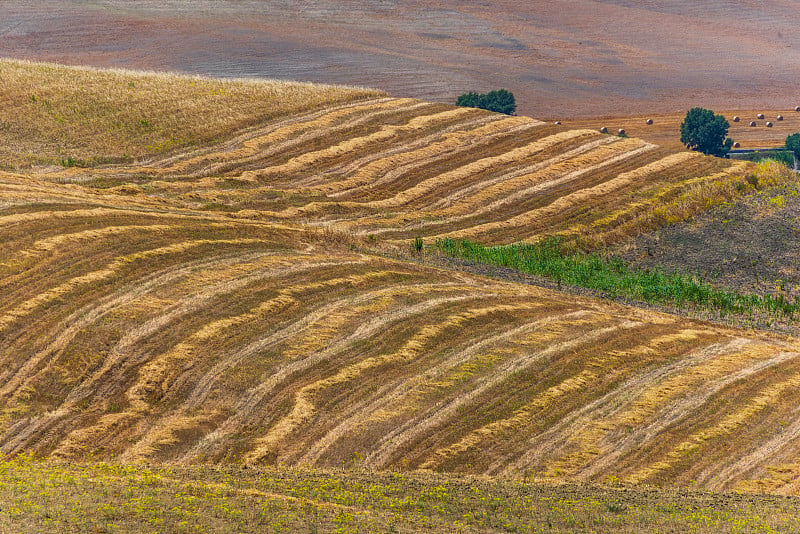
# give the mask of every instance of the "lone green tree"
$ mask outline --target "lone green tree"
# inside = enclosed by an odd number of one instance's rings
[[[681,135],[680,140],[688,149],[700,151],[705,154],[723,157],[729,152],[733,144],[733,140],[727,137],[729,122],[720,114],[715,115],[713,111],[696,106],[688,111],[680,127]]]
[[[465,93],[459,96],[456,101],[456,106],[473,107],[510,115],[516,111],[516,104],[514,95],[510,91],[503,89],[491,91],[485,94],[474,92]]]
[[[794,169],[798,169],[797,168],[798,159],[800,159],[800,133],[795,133],[790,135],[786,137],[785,145],[786,149],[792,152],[794,156]]]

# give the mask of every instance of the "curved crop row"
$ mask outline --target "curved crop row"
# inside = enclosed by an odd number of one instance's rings
[[[0,306],[0,452],[9,455],[25,452],[68,458],[115,456],[127,461],[206,462],[335,466],[357,460],[369,468],[415,468],[550,479],[605,480],[609,475],[633,482],[687,484],[691,479],[712,488],[761,487],[790,492],[798,478],[789,467],[776,474],[769,466],[786,462],[800,439],[800,433],[785,425],[799,400],[800,347],[790,340],[771,340],[674,317],[352,252],[303,229],[165,208],[162,202],[122,207],[118,196],[86,193],[80,204],[71,204],[80,189],[63,186],[64,204],[56,186],[45,200],[0,209],[0,267],[3,273]],[[7,185],[21,192],[26,185],[10,176]],[[650,164],[650,170],[671,163],[661,158]],[[31,192],[42,185],[30,180]]]
[[[569,129],[523,117],[508,117],[474,109],[386,97],[357,101],[343,101],[321,110],[313,109],[268,120],[222,142],[152,161],[92,169],[69,168],[46,175],[47,179],[117,187],[116,191],[134,198],[153,194],[188,206],[236,212],[247,218],[312,225],[397,244],[415,238],[466,237],[492,244],[536,240],[549,233],[578,237],[586,247],[620,240],[661,220],[647,205],[650,199],[684,195],[699,183],[712,184],[723,178],[749,187],[741,175],[749,171],[746,165],[658,147],[642,141],[600,134],[597,130]],[[714,198],[712,188],[707,188],[701,196]]]

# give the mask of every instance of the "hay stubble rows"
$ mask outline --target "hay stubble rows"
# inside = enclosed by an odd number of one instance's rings
[[[414,236],[456,235],[500,243],[555,233],[598,232],[595,241],[621,239],[623,223],[648,218],[654,209],[691,192],[731,190],[745,167],[587,130],[569,130],[537,121],[378,95],[344,96],[331,106],[289,110],[199,148],[147,155],[136,162],[88,168],[68,167],[37,174],[0,173],[0,453],[9,455],[26,452],[66,459],[115,458],[128,462],[283,464],[334,467],[357,464],[370,469],[419,469],[552,480],[624,481],[794,492],[799,476],[796,453],[800,434],[792,423],[800,390],[800,347],[794,339],[742,331],[531,286],[513,284],[365,252],[371,243],[404,248]]]

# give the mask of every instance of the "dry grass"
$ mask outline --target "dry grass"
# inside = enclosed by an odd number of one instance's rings
[[[129,466],[113,463],[60,464],[22,459],[0,464],[0,529],[22,533],[51,531],[56,532],[283,532],[588,532],[607,533],[686,532],[709,533],[746,532],[790,532],[799,528],[796,498],[629,488],[617,485],[542,485],[425,474],[371,473],[356,470],[262,469],[233,469]]]
[[[7,167],[24,168],[34,164],[58,164],[71,158],[75,163],[86,164],[138,159],[204,143],[229,135],[233,132],[302,111],[381,96],[378,91],[342,86],[326,86],[278,81],[216,80],[170,74],[84,68],[4,59],[0,61],[0,89],[3,94],[3,116],[0,122],[0,158]]]

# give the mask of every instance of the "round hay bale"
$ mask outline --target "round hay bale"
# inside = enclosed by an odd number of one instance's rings
[[[754,127],[756,126],[756,122],[754,121],[750,121],[749,124],[750,127]]]
[[[794,108],[796,112],[800,112],[800,106],[797,106]]]
[[[648,118],[645,122],[646,122],[647,125],[651,125],[653,124],[653,120]]]
[[[757,113],[757,118],[760,119],[764,119],[764,114],[760,113],[758,115]]]
[[[766,121],[766,127],[771,128],[773,125],[773,123],[768,121],[767,123]]]
[[[600,133],[608,133],[608,131],[607,127],[604,126],[599,129]]]
[[[740,117],[738,116],[733,116],[732,121],[734,122],[738,122],[740,121]]]
[[[562,124],[561,121],[555,121],[555,125],[560,125]]]
[[[740,143],[738,142],[734,142],[733,144],[733,148],[738,148],[740,147]]]
[[[618,135],[625,135],[626,133],[624,129],[620,128],[619,130],[618,128]]]
[[[777,115],[776,118],[777,121],[783,121],[784,117],[781,115]]]

